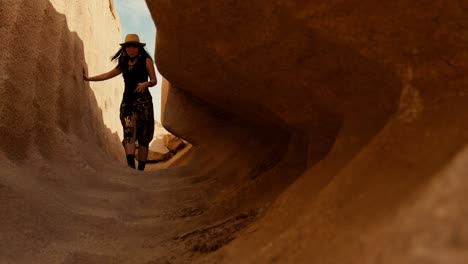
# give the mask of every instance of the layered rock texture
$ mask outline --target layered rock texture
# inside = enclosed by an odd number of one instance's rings
[[[96,187],[96,175],[104,174],[104,167],[111,168],[118,165],[116,161],[124,158],[118,135],[121,129],[118,117],[118,110],[122,89],[122,81],[117,79],[103,83],[87,84],[82,79],[82,67],[88,68],[91,74],[110,70],[115,65],[110,62],[110,56],[118,49],[120,40],[120,21],[110,6],[111,1],[54,1],[42,0],[32,1],[2,0],[0,6],[0,31],[4,45],[0,53],[0,188],[0,263],[63,263],[67,257],[73,259],[73,252],[80,252],[79,246],[70,246],[66,242],[77,241],[82,245],[86,244],[85,237],[90,234],[80,227],[79,215],[95,215],[90,211],[86,212],[77,203],[99,204],[93,201],[91,189]]]
[[[31,152],[37,151],[44,155],[61,156],[56,154],[55,145],[67,152],[70,148],[70,135],[75,135],[95,144],[106,146],[112,136],[109,132],[117,134],[121,133],[120,122],[117,115],[121,96],[121,81],[116,79],[101,83],[94,83],[89,86],[84,83],[82,77],[82,68],[89,68],[90,73],[107,71],[115,67],[110,61],[109,56],[118,49],[120,38],[120,23],[114,11],[110,9],[109,1],[90,1],[76,2],[40,0],[42,1],[2,1],[0,13],[1,27],[5,47],[1,53],[1,95],[2,137],[0,148],[6,156],[19,160],[27,158]],[[105,120],[107,128],[102,125]]]
[[[92,74],[104,72],[114,66],[109,60],[120,41],[118,18],[112,8],[113,1],[23,1],[3,0],[0,6],[0,31],[4,40],[0,55],[0,263],[423,263],[465,263],[468,256],[467,194],[468,178],[467,120],[468,5],[463,1],[396,1],[385,3],[370,1],[214,1],[180,1],[146,0],[158,29],[156,63],[163,76],[162,123],[168,131],[191,143],[167,163],[147,166],[150,171],[140,172],[126,168],[119,137],[118,108],[122,86],[121,81],[87,84],[82,81],[82,64]]]
[[[281,193],[265,216],[243,235],[217,254],[203,260],[233,263],[461,263],[468,259],[467,206],[462,203],[466,196],[468,164],[466,123],[468,119],[467,109],[468,4],[464,1],[395,1],[391,2],[359,1],[175,1],[147,0],[158,30],[156,62],[163,76],[168,80],[163,89],[163,124],[172,132],[203,148],[219,153],[225,150],[243,154],[244,159],[233,154],[229,165],[236,164],[243,169],[257,163],[258,169],[251,177],[259,184],[246,203],[253,204],[268,193]],[[222,180],[231,183],[244,176],[218,175]]]

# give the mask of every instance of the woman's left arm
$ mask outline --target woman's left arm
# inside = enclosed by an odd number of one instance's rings
[[[141,83],[138,84],[136,89],[135,92],[139,92],[140,93],[144,92],[147,88],[155,86],[157,83],[157,82],[154,65],[152,60],[149,58],[147,58],[146,61],[146,66],[150,79],[149,81]]]
[[[153,61],[149,58],[147,58],[146,61],[146,67],[150,78],[149,85],[148,87],[152,87],[156,85],[157,84],[157,80],[155,70]]]

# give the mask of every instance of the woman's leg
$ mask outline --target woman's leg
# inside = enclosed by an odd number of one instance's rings
[[[128,138],[127,139],[124,145],[125,151],[127,155],[131,155],[135,156],[135,150],[136,130],[136,118],[135,113],[132,113],[132,117],[131,115],[129,122],[128,120],[129,124],[128,127],[127,125],[128,131],[126,131],[127,135],[124,135]]]
[[[148,148],[143,146],[139,146],[138,155],[138,170],[144,170],[145,168],[146,163],[148,155]]]
[[[136,106],[137,111],[136,124],[136,130],[137,132],[136,137],[139,143],[138,158],[138,169],[144,171],[148,155],[148,151],[149,143],[152,141],[154,132],[154,118],[153,107],[151,98],[142,98],[137,108]]]
[[[122,142],[125,150],[127,162],[128,167],[132,168],[136,168],[135,163],[135,153],[136,125],[135,114],[128,111],[128,109],[125,109],[126,105],[122,103],[120,117],[123,128],[123,132],[124,136],[123,142]]]

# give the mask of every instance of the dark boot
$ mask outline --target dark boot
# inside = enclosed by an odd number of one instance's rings
[[[125,157],[127,157],[127,161],[128,167],[135,169],[136,168],[135,163],[135,155],[131,154],[130,154]]]
[[[144,171],[146,163],[146,161],[139,161],[138,164],[138,170]]]

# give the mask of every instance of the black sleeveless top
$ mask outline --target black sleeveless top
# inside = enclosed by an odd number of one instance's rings
[[[135,92],[138,83],[147,82],[149,75],[146,66],[146,57],[141,56],[133,66],[125,65],[121,65],[122,73],[124,80],[125,84],[125,88],[123,96],[123,101],[128,103],[132,103],[137,99],[143,97],[147,97],[151,98],[151,95],[148,89],[144,93],[139,93]]]

